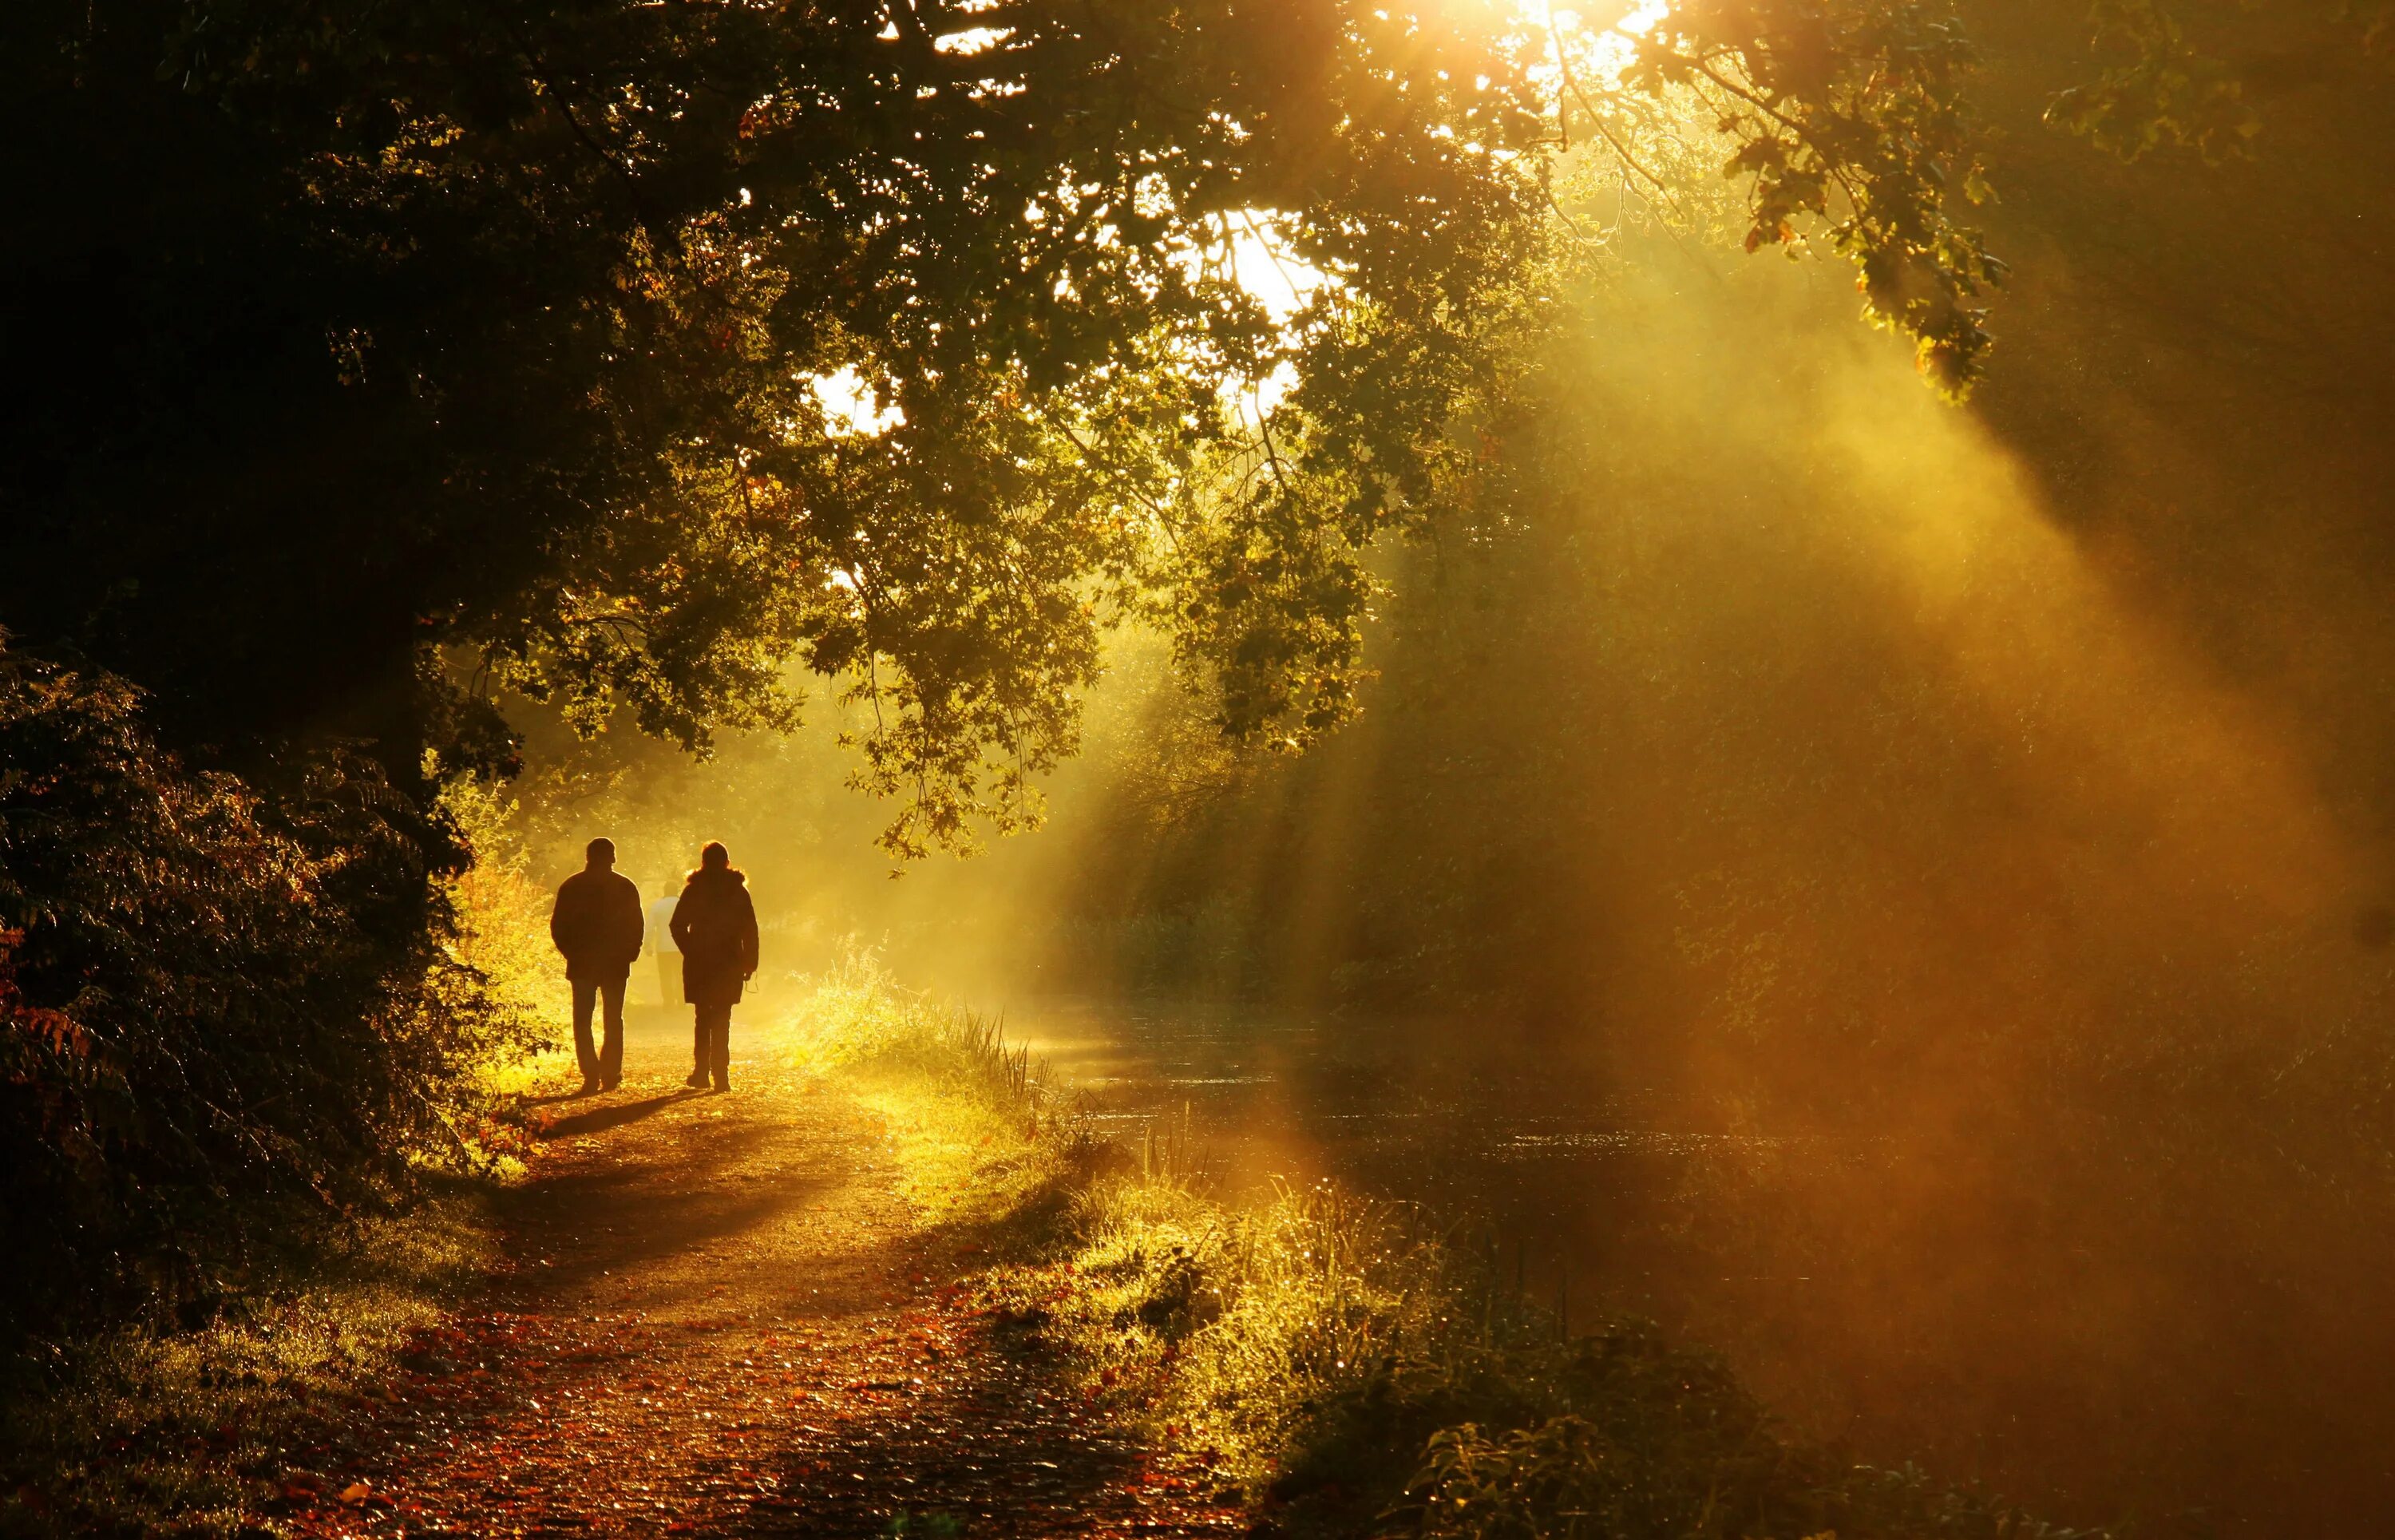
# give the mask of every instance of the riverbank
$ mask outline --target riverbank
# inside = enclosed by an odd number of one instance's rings
[[[828,979],[787,1028],[742,1033],[730,1097],[681,1090],[688,1040],[663,1016],[634,1033],[624,1088],[602,1098],[534,1097],[523,1110],[532,1155],[521,1180],[432,1198],[336,1273],[205,1332],[64,1352],[46,1370],[53,1395],[12,1406],[0,1533],[334,1536],[574,1533],[1042,1534],[1118,1528],[1169,1533],[1708,1536],[2060,1537],[1998,1503],[1793,1444],[1717,1362],[1630,1323],[1574,1323],[1531,1298],[1474,1234],[1323,1185],[1233,1203],[1211,1195],[1185,1126],[1111,1141],[989,1026],[854,969]]]
[[[825,1041],[846,1071],[859,1074],[897,1137],[899,1157],[927,1195],[981,1212],[1014,1243],[972,1281],[970,1296],[1014,1350],[1059,1359],[1092,1404],[1245,1509],[1257,1534],[1471,1536],[1845,1536],[1848,1540],[2088,1540],[1979,1492],[1945,1487],[1916,1468],[1875,1469],[1792,1440],[1714,1355],[1673,1346],[1641,1321],[1571,1322],[1567,1303],[1534,1300],[1489,1237],[1403,1204],[1369,1201],[1329,1182],[1233,1202],[1216,1197],[1203,1169],[1202,1131],[1165,1119],[1133,1141],[1094,1139],[1063,1090],[1041,1086],[981,1022],[907,998],[865,976],[826,1014]]]
[[[983,1169],[939,1201],[920,1136],[902,1137],[872,1101],[884,1076],[831,1068],[802,1023],[742,1034],[729,1097],[687,1093],[687,1029],[660,1016],[632,1031],[622,1089],[596,1098],[534,1095],[522,1109],[531,1152],[520,1178],[436,1193],[373,1228],[350,1264],[295,1277],[201,1331],[53,1346],[20,1369],[7,1406],[0,1534],[259,1536],[590,1533],[1041,1534],[1091,1526],[1190,1534],[1239,1527],[1239,1512],[1156,1468],[1155,1453],[1088,1403],[1050,1359],[1012,1351],[965,1286],[1024,1227],[1006,1184]],[[906,1082],[923,1109],[937,1078],[927,1066]],[[953,1134],[968,1098],[933,1122]]]

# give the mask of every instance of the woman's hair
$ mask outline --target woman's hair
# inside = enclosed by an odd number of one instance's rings
[[[687,874],[686,884],[698,883],[704,878],[713,879],[726,874],[745,883],[745,876],[730,868],[727,848],[721,842],[710,842],[702,849],[702,862],[700,867]]]

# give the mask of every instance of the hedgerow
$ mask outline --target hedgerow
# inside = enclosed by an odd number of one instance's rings
[[[485,1108],[474,1068],[531,1041],[530,1023],[491,1000],[479,975],[446,946],[455,927],[441,880],[466,858],[451,827],[407,796],[364,753],[335,748],[261,760],[243,776],[196,768],[160,748],[144,725],[139,691],[109,674],[29,657],[0,643],[0,1250],[11,1259],[0,1287],[0,1325],[12,1333],[79,1319],[145,1317],[193,1324],[240,1291],[261,1254],[324,1223],[387,1206],[405,1193],[412,1162],[472,1161]]]

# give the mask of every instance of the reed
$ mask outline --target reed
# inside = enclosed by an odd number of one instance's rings
[[[868,1108],[880,1114],[899,1148],[904,1191],[929,1223],[1003,1228],[1028,1215],[1055,1210],[1094,1153],[1083,1098],[1058,1092],[1028,1044],[1010,1040],[1002,1017],[953,1006],[896,984],[872,953],[857,953],[817,978],[796,1023],[794,1053],[802,1069],[842,1077]],[[1021,1238],[1011,1232],[992,1238],[1009,1244]]]

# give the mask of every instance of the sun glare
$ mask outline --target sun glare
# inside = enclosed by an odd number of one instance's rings
[[[853,365],[831,374],[814,377],[809,383],[824,413],[828,430],[838,436],[876,436],[903,422],[904,415],[896,405],[884,406]]]
[[[1630,63],[1638,41],[1648,33],[1670,13],[1670,0],[1639,0],[1634,5],[1557,3],[1554,0],[1517,0],[1516,12],[1533,34],[1545,34],[1551,48],[1575,48],[1574,68],[1592,72],[1599,81],[1612,86]]]
[[[1233,279],[1279,324],[1284,324],[1311,299],[1330,278],[1293,251],[1279,234],[1271,211],[1242,211],[1230,217],[1226,258]]]

